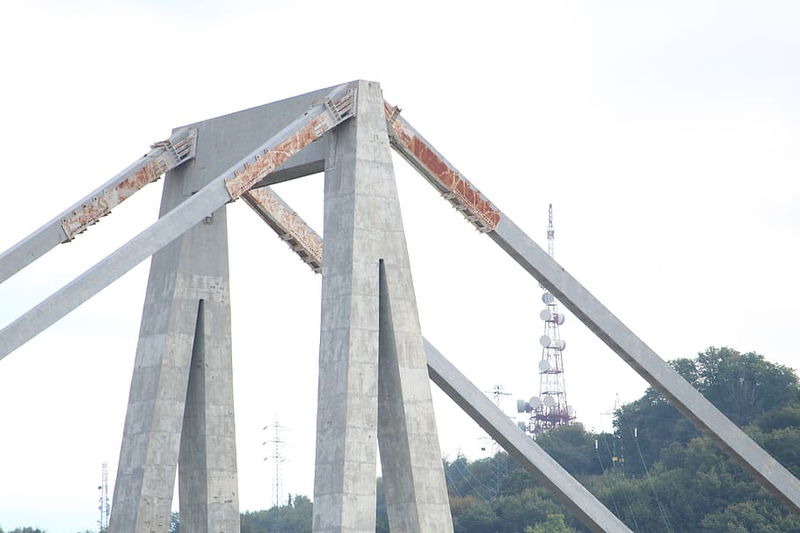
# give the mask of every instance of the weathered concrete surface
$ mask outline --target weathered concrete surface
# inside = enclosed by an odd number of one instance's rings
[[[433,408],[426,360],[411,276],[406,254],[405,263],[398,261],[393,268],[387,268],[384,261],[380,262],[379,294],[380,300],[378,437],[388,514],[392,531],[411,532],[451,532],[453,528]]]
[[[322,309],[313,531],[320,533],[345,532],[375,532],[375,485],[378,436],[381,442],[381,453],[392,529],[396,531],[453,531],[430,396],[430,391],[389,147],[381,92],[378,83],[359,81],[357,118],[339,127],[331,137],[331,151],[326,161]],[[386,359],[382,362],[381,427],[378,422],[378,352]],[[380,260],[385,263],[383,325],[381,329]]]
[[[176,471],[180,453],[181,465],[181,512],[184,531],[239,532],[239,524],[231,365],[230,310],[226,215],[223,207],[153,256],[142,320],[114,495],[110,529],[115,533],[165,532],[168,526]],[[167,174],[161,210],[162,216],[206,183],[187,167]]]
[[[197,152],[194,161],[183,165],[193,167],[193,174],[199,180],[207,182],[226,171],[229,167],[250,153],[288,124],[300,116],[316,102],[322,101],[331,91],[330,87],[195,123],[175,129],[198,128]],[[324,160],[327,154],[327,142],[316,142],[308,146],[267,177],[264,186],[324,171]]]

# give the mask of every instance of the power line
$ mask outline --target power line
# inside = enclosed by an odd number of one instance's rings
[[[625,483],[623,481],[620,485],[625,503],[630,514],[631,518],[634,523],[634,532],[640,531],[634,510],[633,509]],[[618,481],[620,477],[624,478],[624,461],[623,466],[619,471],[612,469],[616,481]],[[609,458],[613,458],[611,450],[608,444],[607,438],[605,434],[603,434],[603,439],[605,447],[608,450]]]
[[[663,506],[650,476],[649,471],[644,460],[638,440],[638,428],[634,428],[634,440],[636,444],[639,456],[641,460],[645,473],[645,478],[652,492],[665,524],[668,532],[672,531],[669,519]]]

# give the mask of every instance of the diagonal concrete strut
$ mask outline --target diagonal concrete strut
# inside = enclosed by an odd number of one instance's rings
[[[130,165],[107,182],[24,239],[0,255],[0,284],[59,244],[67,242],[110,213],[112,209],[124,201],[146,185],[155,181],[163,174],[194,157],[197,131],[193,129],[182,129],[172,135],[169,139],[153,144],[150,151],[144,156]]]
[[[174,240],[200,221],[228,202],[236,199],[326,132],[354,115],[353,93],[347,84],[334,89],[323,102],[313,106],[304,114],[279,131],[256,149],[160,218],[149,227],[87,271],[0,331],[0,360],[64,316],[144,260]]]
[[[466,378],[423,337],[428,376],[510,454],[514,457],[529,471],[539,477],[547,488],[591,530],[625,533],[631,531],[600,502],[532,440],[523,433],[476,387]],[[387,397],[398,396],[399,367],[394,349],[397,345],[392,319],[391,302],[383,261],[379,261],[380,274],[379,297],[380,312],[379,395]],[[273,190],[259,189],[269,195],[270,200],[251,207],[265,220],[282,239],[289,242],[305,240],[322,245],[322,238],[295,213]],[[385,444],[380,450],[406,439],[402,416],[391,411],[392,406],[397,407],[399,403],[379,403],[379,420],[395,418],[398,422],[391,433],[378,426],[379,441],[383,430]],[[397,468],[393,485],[385,484],[386,491],[411,492],[410,469]],[[402,520],[406,517],[416,518],[415,509],[403,509],[404,514],[396,520],[404,531],[409,530]],[[281,223],[285,213],[291,213],[290,223]],[[393,456],[406,457],[402,451],[396,451]],[[322,266],[322,255],[317,255],[316,259]]]
[[[493,240],[572,312],[639,374],[663,395],[701,430],[712,438],[719,447],[744,467],[755,479],[796,513],[800,513],[800,481],[733,423],[640,339],[573,277],[484,196],[399,114],[399,110],[386,104],[385,111],[393,147],[460,211],[469,221]]]

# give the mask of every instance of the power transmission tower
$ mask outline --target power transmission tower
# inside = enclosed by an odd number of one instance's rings
[[[283,502],[282,493],[281,465],[285,460],[282,451],[285,443],[281,438],[281,431],[287,428],[280,424],[276,415],[274,423],[264,426],[263,430],[268,431],[272,431],[272,437],[262,443],[263,446],[271,445],[271,454],[263,458],[266,461],[271,459],[274,464],[273,491],[273,497],[272,501],[273,507],[277,507]]]
[[[110,514],[110,507],[108,493],[108,470],[107,463],[103,463],[102,468],[101,483],[98,487],[99,494],[99,504],[98,508],[100,512],[100,516],[98,522],[98,527],[99,533],[104,533],[108,531],[109,518]]]
[[[506,476],[508,468],[506,457],[498,455],[503,449],[496,440],[491,439],[491,456],[493,465],[492,478],[492,497],[498,497],[502,481]],[[491,396],[495,404],[499,410],[505,413],[503,401],[506,396],[511,396],[512,394],[504,391],[503,386],[498,384],[493,386],[491,391],[484,391]]]

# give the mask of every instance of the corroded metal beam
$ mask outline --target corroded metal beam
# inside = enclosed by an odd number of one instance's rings
[[[485,233],[494,229],[500,219],[501,214],[482,193],[457,170],[400,115],[400,109],[383,102],[392,147],[414,167],[471,223],[480,231]]]
[[[67,314],[145,259],[171,242],[211,213],[241,195],[270,172],[330,129],[355,115],[354,88],[346,84],[333,90],[325,101],[312,107],[303,115],[277,133],[259,147],[117,250],[0,331],[0,360]]]
[[[484,214],[489,223],[483,231],[572,312],[631,367],[664,396],[725,452],[738,462],[769,491],[783,502],[794,512],[800,514],[800,481],[732,422],[640,339],[545,251],[482,195],[420,135],[398,115],[399,111],[386,104],[385,111],[392,133],[392,146],[404,157],[431,183],[440,191],[449,178],[455,188],[468,188],[477,195],[464,209],[465,215],[469,211],[468,219]]]
[[[269,187],[261,187],[244,193],[243,199],[278,235],[315,273],[321,273],[323,252],[322,238],[293,210]]]
[[[195,129],[188,129],[176,133],[167,140],[155,143],[147,154],[123,170],[113,178],[27,237],[0,255],[0,283],[1,283],[57,245],[69,241],[108,214],[114,208],[146,185],[155,181],[163,174],[194,157],[197,132]]]
[[[276,145],[261,153],[251,162],[245,164],[224,180],[225,186],[232,200],[237,199],[294,155],[320,137],[327,131],[355,114],[355,89],[351,89],[335,99],[328,98],[315,108],[321,109],[310,117],[311,111],[306,112],[307,122],[283,139]]]

